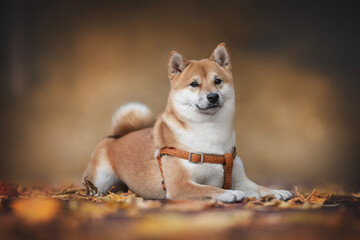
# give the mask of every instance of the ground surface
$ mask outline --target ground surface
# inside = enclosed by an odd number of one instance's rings
[[[87,197],[85,189],[69,187],[60,189],[43,185],[39,185],[25,188],[16,184],[0,181],[0,239],[8,240],[17,239],[90,239],[219,239],[350,239],[360,239],[360,194],[314,190],[307,192],[294,189],[295,198],[286,202],[278,201],[270,198],[259,201],[254,199],[234,204],[227,204],[211,201],[160,201],[144,200],[135,196],[131,192],[119,194],[111,193],[103,197]]]

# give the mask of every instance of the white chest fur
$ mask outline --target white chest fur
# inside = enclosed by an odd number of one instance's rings
[[[235,132],[232,126],[231,121],[222,123],[216,122],[192,123],[187,125],[186,129],[180,128],[169,121],[167,123],[179,142],[195,152],[209,154],[223,155],[226,153],[232,152],[235,145]],[[191,180],[197,183],[219,187],[223,187],[224,173],[223,165],[219,164],[214,164],[204,163],[203,165],[191,163],[183,159],[182,164],[191,173]]]
[[[187,146],[195,151],[203,153],[213,154],[217,154],[222,155],[228,152],[231,152],[235,144],[235,131],[230,127],[222,125],[224,124],[206,123],[194,123],[188,125],[187,129],[177,129],[175,134],[181,143],[182,144]]]
[[[213,164],[205,163],[201,165],[190,163],[186,161],[184,161],[183,166],[188,169],[191,175],[191,180],[194,182],[199,184],[210,185],[221,188],[223,187],[224,177],[224,170],[222,165],[220,164]]]

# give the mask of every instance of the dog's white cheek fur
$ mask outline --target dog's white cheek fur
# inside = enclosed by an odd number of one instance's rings
[[[184,122],[189,123],[187,122],[199,121],[199,117],[201,117],[200,113],[197,112],[194,108],[194,103],[198,102],[199,97],[199,93],[189,88],[186,88],[173,94],[172,98],[171,100],[176,111],[179,116]]]

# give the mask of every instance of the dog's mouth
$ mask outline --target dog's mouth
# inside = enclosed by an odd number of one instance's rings
[[[216,104],[211,104],[205,107],[206,108],[201,107],[197,104],[195,104],[197,110],[200,112],[208,114],[213,114],[217,112],[217,110],[222,106],[218,103]]]

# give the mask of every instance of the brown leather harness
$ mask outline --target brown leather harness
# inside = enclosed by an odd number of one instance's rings
[[[222,164],[224,168],[224,174],[225,172],[224,181],[223,189],[230,189],[232,182],[232,176],[233,162],[236,156],[236,150],[235,146],[232,153],[227,153],[223,155],[216,155],[199,153],[189,152],[183,150],[167,147],[163,147],[165,148],[160,149],[160,152],[157,158],[162,178],[163,191],[167,189],[165,185],[163,172],[162,168],[161,159],[163,155],[167,155],[187,160],[191,163],[196,164],[210,163],[215,164]]]

